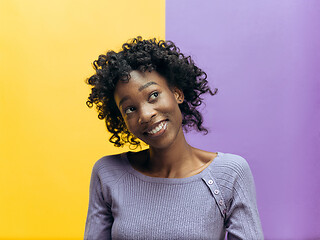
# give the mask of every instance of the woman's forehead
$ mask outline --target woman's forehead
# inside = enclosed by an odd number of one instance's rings
[[[168,87],[167,80],[157,72],[156,71],[148,72],[150,71],[143,72],[136,70],[130,72],[130,76],[128,81],[118,81],[117,85],[116,86],[116,91],[121,89],[118,88],[135,88],[141,91],[151,85],[158,85],[162,87]]]
[[[143,72],[136,70],[130,72],[130,79],[131,79],[143,82],[158,81],[161,83],[165,82],[166,84],[166,79],[160,75],[157,71],[154,70],[150,72],[148,71]]]

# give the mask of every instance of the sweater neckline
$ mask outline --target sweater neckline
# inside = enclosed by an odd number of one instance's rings
[[[195,175],[183,178],[170,178],[154,177],[148,176],[134,169],[129,161],[128,156],[127,157],[128,152],[125,152],[121,154],[121,158],[124,163],[126,170],[133,175],[141,180],[142,180],[146,182],[160,183],[165,184],[180,184],[189,183],[203,178],[204,175],[206,175],[210,168],[214,163],[216,160],[222,156],[222,152],[217,152],[216,151],[217,155],[206,168],[199,173],[195,174]]]

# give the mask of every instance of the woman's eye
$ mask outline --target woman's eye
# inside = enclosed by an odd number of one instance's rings
[[[157,98],[158,98],[159,94],[158,92],[155,92],[151,94],[149,98],[149,100],[153,100]]]
[[[126,113],[124,114],[129,114],[135,110],[135,108],[133,107],[129,107],[127,108],[126,108],[124,112]]]

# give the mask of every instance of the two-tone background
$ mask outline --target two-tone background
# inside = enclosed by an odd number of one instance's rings
[[[85,102],[90,89],[83,81],[93,73],[91,62],[110,49],[119,50],[122,43],[141,34],[145,39],[154,37],[174,41],[183,52],[193,57],[197,65],[207,72],[210,86],[219,88],[218,95],[206,98],[206,106],[203,110],[206,125],[211,131],[206,137],[193,131],[187,136],[192,145],[211,151],[229,152],[241,155],[249,161],[256,183],[258,205],[266,239],[320,239],[320,72],[320,2],[316,0],[263,0],[259,1],[175,0],[159,0],[113,1],[107,0],[79,1],[0,0],[0,239],[82,239],[88,203],[88,193],[91,170],[94,162],[102,156],[129,150],[125,148],[115,149],[107,140],[109,135],[105,130],[104,122],[98,120],[96,112],[87,108]]]

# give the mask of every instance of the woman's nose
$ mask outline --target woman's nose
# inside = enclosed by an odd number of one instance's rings
[[[152,118],[156,116],[156,111],[151,104],[147,104],[143,106],[140,109],[139,117],[138,122],[140,124],[142,124],[150,122],[152,119]]]

